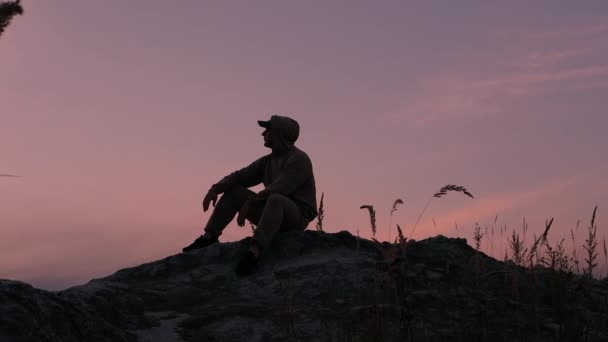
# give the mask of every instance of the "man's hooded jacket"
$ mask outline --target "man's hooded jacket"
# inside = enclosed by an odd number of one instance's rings
[[[263,201],[271,194],[276,193],[284,195],[291,199],[298,205],[310,223],[318,214],[316,200],[316,193],[315,182],[311,160],[306,153],[294,146],[299,134],[299,126],[296,121],[288,117],[273,115],[270,120],[270,131],[273,146],[271,153],[256,160],[248,166],[230,174],[211,187],[210,191],[220,194],[228,190],[231,186],[236,184],[248,188],[263,183],[266,188],[255,195],[250,200],[257,201]]]

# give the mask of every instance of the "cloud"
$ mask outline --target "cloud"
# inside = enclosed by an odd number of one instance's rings
[[[559,70],[526,72],[510,71],[484,78],[469,78],[464,75],[457,76],[440,77],[424,82],[419,93],[415,95],[397,112],[393,116],[394,118],[407,117],[413,117],[417,125],[421,125],[429,123],[445,117],[480,117],[494,114],[505,109],[513,103],[519,103],[520,97],[529,98],[533,96],[553,91],[555,85],[560,89],[576,89],[583,85],[587,88],[602,88],[608,86],[608,66],[598,66],[564,68]]]
[[[578,26],[561,28],[552,30],[547,30],[527,33],[525,37],[530,40],[540,40],[544,41],[553,39],[560,40],[579,38],[608,33],[608,19],[605,19],[599,22],[586,24]]]
[[[538,50],[526,52],[506,61],[506,64],[514,68],[531,69],[544,69],[554,67],[558,65],[589,54],[593,50],[588,48],[572,48],[568,49],[554,49],[547,51],[538,51]]]
[[[431,122],[435,120],[435,116],[431,115],[426,115],[420,118],[416,119],[415,123],[418,125],[423,125],[427,123]]]
[[[603,78],[608,75],[608,66],[592,66],[585,67],[565,69],[553,71],[506,74],[496,78],[487,80],[473,82],[472,86],[475,87],[525,87],[538,84],[552,82],[572,81],[580,79],[597,78]]]
[[[600,89],[608,87],[608,65],[599,57],[608,53],[600,42],[608,38],[608,24],[601,23],[547,32],[526,33],[524,39],[512,39],[518,35],[513,32],[509,35],[500,35],[495,45],[474,52],[467,64],[457,64],[453,67],[433,74],[419,84],[417,92],[408,96],[401,106],[393,111],[392,117],[396,120],[414,120],[417,125],[424,125],[446,118],[473,118],[494,115],[526,100],[532,100],[542,95],[579,89]]]
[[[492,104],[491,101],[496,94],[494,89],[475,84],[476,80],[457,75],[451,76],[437,76],[421,83],[418,93],[411,95],[403,105],[391,115],[393,118],[399,120],[403,118],[414,118],[416,124],[423,125],[448,117],[471,117],[479,115],[486,115],[497,111],[501,108],[496,104]]]

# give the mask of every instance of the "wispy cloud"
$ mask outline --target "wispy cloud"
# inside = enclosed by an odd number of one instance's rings
[[[418,125],[423,125],[427,123],[435,120],[435,116],[429,114],[417,119],[416,119],[415,123]]]
[[[478,80],[464,77],[461,75],[444,75],[433,77],[421,84],[418,93],[410,96],[403,106],[394,112],[393,117],[398,120],[404,118],[414,118],[416,124],[420,125],[424,125],[446,117],[472,117],[478,115],[487,115],[495,112],[501,108],[497,103],[491,103],[491,101],[496,95],[496,89],[481,85],[475,83],[480,81]]]
[[[608,66],[592,66],[585,67],[565,69],[553,71],[506,74],[496,78],[472,82],[472,87],[492,87],[496,88],[509,86],[510,87],[525,87],[538,84],[552,82],[571,81],[580,79],[597,78],[602,78],[608,75]]]
[[[502,39],[497,39],[496,46],[487,47],[496,51],[480,50],[477,54],[477,60],[473,59],[467,66],[459,65],[430,76],[420,84],[417,93],[409,96],[403,106],[395,111],[393,115],[396,119],[411,118],[419,125],[424,125],[446,117],[475,117],[491,115],[539,95],[560,91],[567,91],[581,88],[604,88],[608,86],[608,64],[600,57],[608,53],[600,42],[608,39],[608,24],[601,23],[546,32],[528,33],[524,39],[515,39],[511,36],[501,35]]]
[[[594,35],[603,34],[608,33],[608,18],[595,23],[591,23],[579,26],[559,28],[557,29],[534,32],[530,32],[526,34],[528,39],[544,40],[557,39],[561,40],[568,39],[586,37]]]
[[[554,67],[577,58],[588,55],[593,50],[589,48],[571,48],[567,49],[552,49],[548,51],[529,51],[525,53],[517,55],[505,61],[507,65],[515,68],[528,69],[544,69]]]

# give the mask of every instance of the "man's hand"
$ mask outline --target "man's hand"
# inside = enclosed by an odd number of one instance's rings
[[[217,198],[218,194],[211,191],[209,191],[206,195],[202,202],[203,208],[205,212],[208,210],[210,202],[214,202],[213,203],[214,208],[217,200]]]
[[[237,220],[237,224],[241,227],[243,227],[245,225],[245,221],[248,210],[249,210],[250,200],[247,200],[242,206],[239,211],[238,213]]]

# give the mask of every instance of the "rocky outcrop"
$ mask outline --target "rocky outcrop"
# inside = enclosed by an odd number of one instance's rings
[[[496,340],[500,341],[531,340],[539,341],[570,340],[606,341],[608,321],[608,284],[540,268],[531,271],[497,261],[471,248],[464,239],[450,239],[440,236],[420,241],[394,245],[357,238],[345,231],[332,234],[314,231],[279,233],[254,275],[242,279],[233,272],[239,254],[247,248],[247,239],[237,242],[215,244],[203,250],[171,256],[165,259],[122,270],[110,276],[59,292],[42,291],[23,283],[0,280],[0,341],[314,341],[445,341]]]

